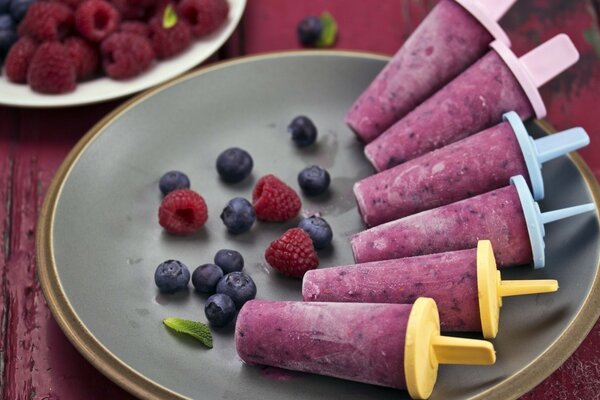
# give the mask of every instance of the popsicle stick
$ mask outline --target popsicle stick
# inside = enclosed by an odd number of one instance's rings
[[[580,214],[587,212],[594,211],[596,206],[592,203],[582,205],[541,213],[540,218],[541,222],[545,225],[545,224],[563,219]]]
[[[485,341],[469,339],[441,336],[437,336],[433,338],[431,343],[435,356],[440,364],[453,364],[476,365],[490,365],[495,363],[496,357],[494,349],[492,344]]]
[[[520,281],[501,281],[498,287],[498,295],[502,297],[523,295],[554,292],[558,290],[558,282],[555,280],[524,280]]]

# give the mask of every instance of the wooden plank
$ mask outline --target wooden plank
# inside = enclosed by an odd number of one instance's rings
[[[116,103],[108,103],[103,105],[66,110],[59,112],[55,110],[8,110],[18,115],[19,128],[16,138],[11,192],[12,204],[10,212],[11,231],[8,258],[4,275],[6,279],[5,291],[6,336],[3,343],[6,352],[5,359],[4,383],[2,393],[4,399],[133,399],[130,395],[118,388],[89,364],[68,341],[50,314],[35,276],[35,255],[34,232],[37,213],[53,174],[71,147],[93,123],[114,107]],[[1,132],[8,132],[3,127]]]

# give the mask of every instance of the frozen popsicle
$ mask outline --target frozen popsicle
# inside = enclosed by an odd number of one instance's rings
[[[534,199],[539,200],[544,197],[544,189],[541,171],[542,163],[589,144],[589,137],[582,128],[575,128],[535,140],[528,133],[517,113],[511,111],[503,116],[503,122],[479,133],[364,179],[355,184],[354,191],[360,213],[366,226],[374,226],[419,212],[448,204],[505,186],[511,177],[517,175],[523,175],[533,192]]]
[[[541,213],[538,205],[533,199],[526,182],[522,176],[517,176],[510,179],[511,185],[470,198],[383,224],[354,235],[351,240],[354,257],[357,263],[407,257],[473,248],[482,237],[491,240],[499,268],[532,263],[537,269],[545,265],[544,239],[545,233],[544,224],[568,217],[595,210],[593,203]]]
[[[346,116],[346,121],[360,139],[367,143],[371,141],[432,94],[480,58],[488,50],[488,46],[495,38],[510,46],[510,41],[497,22],[516,0],[498,0],[492,1],[470,0],[441,0],[431,11],[365,91],[355,102]]]
[[[302,290],[304,301],[332,302],[391,303],[408,304],[420,297],[429,297],[435,300],[438,306],[442,331],[474,331],[483,332],[485,338],[495,338],[498,331],[499,313],[502,303],[502,297],[509,296],[553,292],[558,290],[558,282],[554,280],[503,281],[496,266],[491,242],[486,240],[478,241],[477,248],[413,257],[322,269],[309,271],[304,277]]]
[[[566,34],[559,34],[518,59],[505,44],[497,40],[490,45],[492,49],[474,64],[396,123],[365,147],[365,155],[378,171],[385,170],[436,149],[457,141],[501,122],[503,113],[513,110],[524,120],[534,116],[541,118],[545,116],[546,110],[538,88],[577,61],[579,54]]]
[[[248,364],[260,364],[330,376],[372,384],[407,390],[413,398],[427,398],[431,394],[437,375],[438,364],[494,364],[495,354],[492,344],[487,341],[440,336],[439,317],[435,302],[429,298],[419,298],[412,304],[322,303],[318,302],[250,301],[243,306],[237,318],[235,332],[236,349],[241,359]]]

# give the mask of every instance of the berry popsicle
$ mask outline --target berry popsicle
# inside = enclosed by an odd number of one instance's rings
[[[517,114],[512,111],[503,115],[503,122],[479,133],[359,181],[354,186],[354,192],[361,217],[367,226],[373,226],[480,194],[505,186],[511,176],[523,175],[532,189],[534,200],[540,200],[545,196],[541,170],[543,163],[589,144],[589,137],[582,128],[574,128],[535,140],[530,136]]]
[[[407,389],[413,398],[428,398],[432,391],[437,377],[438,364],[472,364],[487,365],[495,363],[495,352],[492,344],[486,341],[441,336],[436,302],[429,298],[420,298],[411,304],[326,303],[252,300],[246,303],[240,311],[236,321],[235,336],[237,353],[243,361],[249,364],[259,364],[312,373],[400,389]]]
[[[483,1],[479,0],[441,0],[430,12],[369,86],[355,102],[347,113],[346,122],[363,142],[370,142],[432,94],[480,58],[487,50],[490,43],[495,39],[501,40],[509,47],[510,41],[497,22],[516,0]]]
[[[541,119],[545,116],[546,110],[538,88],[576,62],[579,56],[575,47],[567,35],[559,34],[518,59],[505,44],[497,40],[490,45],[492,49],[474,64],[400,120],[393,125],[376,139],[365,147],[365,155],[378,171],[385,170],[436,149],[457,141],[501,122],[503,113],[513,110],[524,120],[534,116]]]
[[[596,206],[592,203],[541,213],[538,205],[533,199],[526,182],[522,176],[511,177],[511,185],[470,198],[383,224],[354,235],[350,241],[356,263],[408,257],[473,248],[477,245],[478,239],[485,238],[491,240],[499,268],[532,263],[536,269],[545,266],[544,239],[545,233],[544,224],[594,210]]]
[[[304,277],[302,290],[304,301],[339,302],[391,303],[405,304],[412,303],[417,297],[429,297],[434,299],[439,307],[441,331],[474,331],[483,332],[484,337],[490,339],[495,337],[498,331],[499,313],[503,297],[510,296],[553,292],[558,290],[558,282],[554,280],[536,280],[502,281],[495,261],[491,242],[486,240],[478,241],[477,248],[443,253],[330,268],[309,271]]]

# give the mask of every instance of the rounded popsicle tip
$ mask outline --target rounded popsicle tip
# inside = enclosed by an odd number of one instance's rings
[[[433,299],[421,297],[416,300],[411,309],[406,330],[404,367],[407,389],[412,398],[425,399],[430,396],[436,381],[439,364],[452,364],[489,365],[495,363],[496,359],[495,351],[492,344],[484,340],[468,339],[441,336],[439,315],[436,303]]]
[[[303,301],[308,302],[313,301],[317,301],[319,294],[320,290],[319,289],[319,285],[314,283],[314,279],[316,278],[315,274],[317,273],[317,270],[309,270],[304,274],[302,282],[302,291]]]

